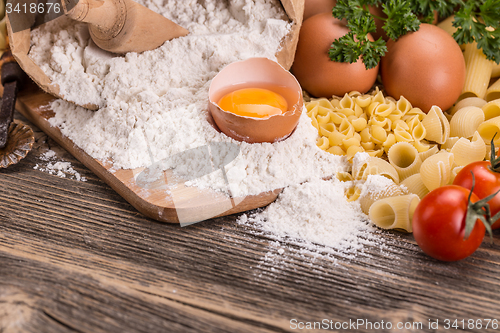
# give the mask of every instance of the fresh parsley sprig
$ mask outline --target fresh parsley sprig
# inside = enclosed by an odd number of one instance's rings
[[[383,28],[389,38],[396,40],[406,33],[418,30],[421,22],[431,22],[434,18],[435,11],[442,17],[448,16],[456,12],[453,24],[458,29],[453,36],[459,44],[469,43],[476,41],[478,49],[482,49],[487,58],[500,64],[500,0],[358,0],[338,0],[332,11],[334,17],[347,20],[347,27],[351,30],[348,34],[334,41],[329,51],[329,56],[333,61],[342,62],[354,62],[361,57],[367,69],[375,67],[379,63],[380,59],[387,51],[386,42],[381,38],[375,41],[370,41],[367,35],[376,31],[374,16],[369,10],[369,6],[379,6],[382,10],[386,17],[377,17],[384,21]]]

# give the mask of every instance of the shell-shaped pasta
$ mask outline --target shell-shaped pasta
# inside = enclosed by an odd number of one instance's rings
[[[417,140],[411,143],[416,148],[419,153],[425,152],[431,148],[432,146],[426,140],[422,140],[418,141]]]
[[[357,153],[364,152],[364,149],[360,146],[352,145],[347,148],[345,156],[346,155],[351,162],[352,159]]]
[[[427,133],[425,128],[421,122],[419,122],[411,129],[411,133],[414,141],[420,141],[424,139]]]
[[[442,151],[438,153],[427,158],[422,164],[420,170],[421,177],[424,184],[430,192],[431,191],[442,186],[448,184],[451,176],[452,167],[454,162],[454,155],[445,151]]]
[[[359,199],[361,193],[361,189],[356,186],[355,186],[347,189],[344,194],[346,196],[347,200],[347,202],[351,202],[356,200]]]
[[[320,106],[318,108],[318,113],[316,117],[318,124],[326,124],[330,122],[330,118],[332,113],[331,111]],[[326,110],[328,112],[323,112]]]
[[[373,144],[372,137],[372,136],[370,132],[370,128],[365,128],[359,133],[361,137],[361,142],[372,142]]]
[[[469,106],[475,106],[481,108],[487,103],[484,99],[477,97],[469,97],[460,100],[450,109],[449,114],[453,115],[460,109]]]
[[[411,103],[404,97],[402,95],[399,100],[397,101],[396,105],[396,109],[398,110],[404,115],[413,108],[412,107]]]
[[[355,110],[350,108],[341,108],[337,110],[337,112],[343,114],[347,117],[352,116],[350,115],[355,115]]]
[[[326,150],[327,152],[332,154],[337,155],[343,156],[346,155],[345,151],[339,146],[332,146]]]
[[[372,100],[372,96],[367,94],[364,95],[358,96],[357,95],[354,99],[355,103],[360,106],[360,107],[365,108],[370,104]]]
[[[354,137],[344,139],[342,142],[344,147],[345,148],[347,149],[352,146],[360,146],[360,141],[357,137],[353,136]]]
[[[414,107],[413,107],[404,115],[402,119],[406,121],[409,118],[415,116],[417,116],[420,121],[422,121],[426,116],[426,115],[420,108]]]
[[[461,137],[449,137],[444,144],[441,145],[441,149],[450,150],[460,138]]]
[[[397,172],[393,166],[389,163],[381,158],[375,157],[370,157],[361,163],[357,163],[353,165],[353,171],[352,169],[353,178],[357,180],[366,180],[369,175],[380,175],[390,179],[397,184],[399,183],[399,176]]]
[[[319,131],[320,135],[327,137],[337,130],[334,124],[332,123],[328,123],[324,124],[319,124]]]
[[[396,139],[397,142],[409,142],[414,141],[414,140],[411,134],[401,126],[398,124],[394,130],[394,135]]]
[[[334,123],[334,124],[338,126],[347,118],[344,114],[335,111],[330,113],[330,121]]]
[[[479,125],[485,120],[485,116],[483,111],[481,108],[474,106],[467,106],[469,107],[464,107],[457,111],[453,116],[450,122],[450,136],[454,137],[458,137],[471,138],[476,131]]]
[[[482,107],[483,113],[484,111],[485,120],[488,120],[492,118],[500,116],[500,99],[495,99],[483,105]]]
[[[334,101],[331,101],[325,98],[321,98],[316,100],[318,103],[318,105],[329,110],[333,110],[336,109],[336,106],[331,103]]]
[[[456,165],[460,166],[464,166],[470,163],[483,160],[486,152],[485,145],[478,132],[476,131],[471,141],[465,138],[460,138],[453,146],[450,152],[454,155],[454,161]]]
[[[358,118],[353,120],[352,119],[351,123],[355,130],[355,131],[360,132],[367,127],[367,120],[364,118]]]
[[[419,150],[419,156],[422,162],[426,160],[429,157],[439,152],[439,148],[438,145],[432,145],[428,150],[421,152]]]
[[[375,144],[372,142],[361,142],[361,146],[366,150],[364,151],[369,150],[374,150],[375,148]]]
[[[377,102],[381,104],[384,103],[385,103],[386,100],[382,92],[383,91],[381,91],[377,89],[375,92],[375,94],[372,100],[373,102]]]
[[[323,150],[327,150],[330,146],[329,141],[327,137],[321,136],[317,141],[317,143],[316,143],[319,148]]]
[[[337,130],[335,129],[334,131],[330,132],[327,136],[329,143],[330,146],[338,146],[342,144],[343,140],[345,140],[347,136],[341,133]]]
[[[391,102],[385,102],[387,103],[382,103],[377,106],[373,111],[373,116],[386,117],[388,117],[396,108],[396,107],[395,103]]]
[[[369,154],[369,156],[373,157],[377,157],[379,158],[383,156],[384,152],[384,150],[382,149],[376,149],[372,150],[366,150],[365,152]]]
[[[429,191],[423,182],[420,173],[417,173],[407,178],[401,182],[401,186],[402,184],[408,191],[409,192],[415,194],[421,199],[426,195],[430,192]]]
[[[317,109],[319,102],[316,100],[312,101],[308,103],[305,103],[306,108],[307,112],[307,113],[310,117],[310,112],[315,108]],[[315,114],[314,116],[316,116]]]
[[[457,166],[459,167],[454,167],[452,170],[450,179],[449,184],[452,184],[454,180],[457,175],[465,166]]]
[[[369,210],[369,216],[373,223],[379,227],[385,229],[399,229],[412,233],[412,222],[413,214],[420,200],[418,196],[414,194],[407,194],[409,195],[391,197],[385,198],[377,201],[372,204]]]
[[[489,119],[489,120],[486,121],[479,125],[477,130],[483,139],[486,144],[489,144],[494,136],[495,136],[494,144],[497,145],[500,143],[500,116]]]
[[[420,159],[419,154],[417,150],[412,144],[405,142],[398,142],[391,147],[387,153],[389,162],[396,170],[398,173],[400,180],[401,181],[413,174],[418,173],[422,163]]]
[[[354,132],[354,128],[350,122],[349,122],[346,117],[345,120],[344,118],[339,126],[338,131],[346,136],[346,138],[349,138],[353,136],[355,131]]]
[[[387,138],[382,145],[385,151],[387,152],[390,148],[391,147],[396,143],[396,138],[394,134],[393,133],[389,133],[387,136]]]
[[[352,181],[353,179],[351,173],[342,171],[337,173],[336,176],[337,179],[343,182]]]
[[[370,132],[372,139],[375,144],[382,144],[387,138],[387,131],[382,127],[378,125],[374,125],[370,126]]]
[[[346,93],[340,101],[340,107],[342,108],[346,108],[353,109],[355,104],[355,103],[352,97],[347,93]]]
[[[427,133],[425,138],[430,141],[436,142],[440,144],[443,144],[449,136],[450,132],[450,125],[447,119],[440,108],[437,106],[432,106],[430,110],[427,115],[422,121],[422,123],[425,128]]]

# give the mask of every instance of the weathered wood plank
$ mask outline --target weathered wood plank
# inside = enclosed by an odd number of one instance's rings
[[[500,232],[496,231],[492,245],[486,242],[471,258],[455,263],[441,263],[423,255],[410,235],[384,231],[378,244],[368,245],[350,260],[341,254],[315,257],[292,242],[282,242],[279,248],[271,237],[259,235],[253,227],[237,225],[233,216],[208,221],[183,228],[145,218],[56,144],[37,131],[37,143],[28,157],[17,165],[0,171],[0,331],[7,332],[274,332],[292,331],[289,320],[309,321],[363,319],[373,321],[413,321],[427,324],[429,320],[494,318],[500,315]],[[89,180],[82,182],[57,177],[32,169],[49,146],[63,159],[69,162]],[[466,332],[488,332],[483,328]],[[281,256],[277,251],[280,247],[286,250]]]

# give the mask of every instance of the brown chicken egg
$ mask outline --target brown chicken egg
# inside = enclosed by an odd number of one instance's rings
[[[329,98],[333,95],[341,96],[352,91],[367,92],[373,85],[376,79],[378,72],[378,66],[374,68],[367,70],[361,59],[354,63],[341,63],[330,60],[329,55],[329,50],[333,41],[348,33],[349,29],[337,19],[333,17],[331,13],[321,13],[311,17],[304,22],[301,28],[295,58],[291,70],[300,83],[304,90],[316,97],[325,97]]]
[[[251,58],[246,60],[232,63],[219,72],[211,82],[209,90],[209,111],[218,129],[233,139],[250,143],[273,142],[284,140],[293,132],[297,125],[303,108],[302,89],[293,75],[276,62],[266,58]]]
[[[448,109],[458,100],[464,84],[466,72],[465,61],[459,46],[451,36],[439,27],[429,24],[421,24],[420,29],[416,32],[409,33],[401,37],[396,41],[389,40],[387,44],[388,51],[381,61],[381,78],[387,94],[397,99],[402,95],[413,105],[420,108],[427,113],[433,105],[439,106],[443,111]]]
[[[336,0],[305,0],[304,5],[304,11],[303,20],[309,19],[308,18],[320,13],[327,12],[331,14],[333,8],[336,4]]]

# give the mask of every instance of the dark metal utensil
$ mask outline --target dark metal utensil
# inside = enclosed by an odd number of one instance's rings
[[[1,78],[1,83],[4,87],[4,91],[2,99],[2,104],[0,108],[0,149],[5,148],[6,144],[10,125],[13,119],[14,110],[18,91],[26,81],[27,76],[15,60],[9,50],[4,53],[0,58]]]

